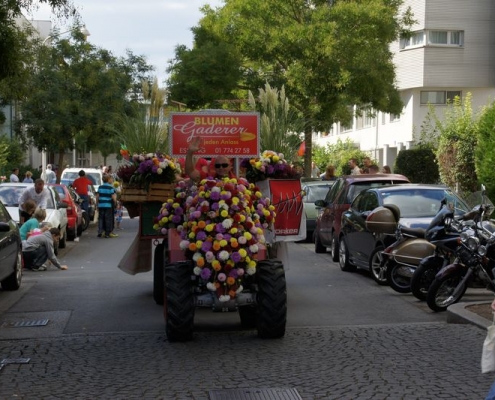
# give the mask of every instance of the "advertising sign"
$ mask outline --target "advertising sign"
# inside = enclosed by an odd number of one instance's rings
[[[193,137],[202,137],[202,148],[194,154],[204,157],[216,157],[221,155],[229,157],[245,158],[250,157],[258,157],[260,152],[259,123],[259,113],[210,112],[190,112],[186,113],[171,113],[169,128],[170,154],[174,157],[185,157],[190,142]]]

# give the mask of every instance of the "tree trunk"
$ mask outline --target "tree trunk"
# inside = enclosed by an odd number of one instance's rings
[[[312,127],[308,125],[308,126],[305,127],[305,143],[304,166],[304,176],[307,177],[311,177],[311,173],[312,153]]]

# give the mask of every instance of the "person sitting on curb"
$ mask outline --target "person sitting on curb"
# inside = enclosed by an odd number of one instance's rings
[[[41,222],[46,218],[46,212],[45,210],[40,208],[36,208],[31,218],[27,221],[21,226],[20,231],[21,240],[27,240],[28,234],[30,232],[35,229],[39,227]]]
[[[66,270],[68,269],[67,265],[61,265],[54,252],[54,243],[58,243],[60,239],[60,230],[57,228],[53,228],[38,235],[31,236],[26,240],[22,242],[22,251],[24,262],[24,267],[33,271],[44,271],[48,268],[44,264],[48,259],[53,265],[61,270]]]

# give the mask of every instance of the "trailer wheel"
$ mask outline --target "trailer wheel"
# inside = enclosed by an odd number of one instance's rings
[[[193,272],[193,265],[192,261],[183,261],[170,264],[165,267],[165,295],[166,299],[164,309],[167,337],[169,341],[187,341],[192,339],[193,335],[194,316],[195,308],[194,302],[193,283],[191,279]]]
[[[287,312],[287,299],[285,274],[283,264],[277,260],[263,260],[258,263],[257,270],[257,281],[258,285],[257,302],[257,324],[258,336],[262,338],[280,338],[284,336],[285,332]]]
[[[168,261],[167,252],[168,249],[165,241],[156,246],[154,255],[153,274],[153,295],[156,305],[164,305],[164,268]]]

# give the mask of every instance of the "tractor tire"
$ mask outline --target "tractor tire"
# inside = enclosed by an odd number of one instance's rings
[[[193,339],[193,331],[195,310],[192,275],[193,273],[193,261],[183,261],[170,264],[165,267],[165,301],[164,310],[166,326],[166,333],[167,337],[170,342],[188,341]]]
[[[156,246],[154,254],[153,273],[153,297],[157,305],[164,305],[164,268],[168,262],[167,251],[168,250],[165,241]]]
[[[287,311],[287,298],[285,272],[282,263],[277,260],[263,260],[258,263],[257,280],[258,287],[257,300],[257,329],[259,338],[282,338],[285,334]]]

